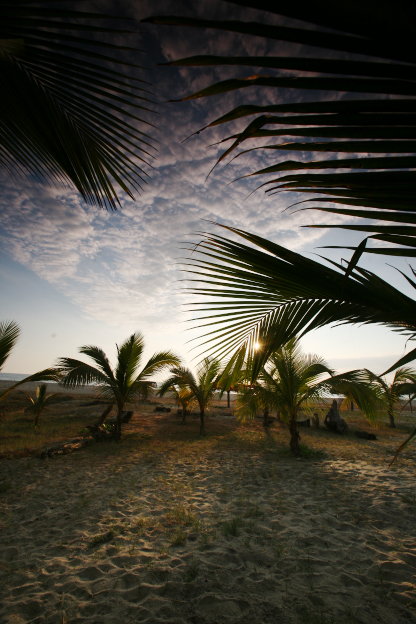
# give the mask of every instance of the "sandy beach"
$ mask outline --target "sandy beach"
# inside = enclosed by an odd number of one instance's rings
[[[170,414],[153,414],[153,405],[136,410],[132,422],[125,427],[123,442],[96,444],[76,452],[43,460],[33,456],[0,461],[1,533],[0,567],[1,577],[0,623],[9,624],[78,624],[82,623],[215,624],[348,624],[406,624],[416,621],[416,494],[413,451],[408,453],[391,469],[387,463],[404,433],[382,430],[377,441],[337,438],[325,431],[305,431],[301,440],[312,450],[309,456],[297,460],[286,453],[287,431],[275,425],[270,436],[264,436],[260,422],[238,427],[222,409],[208,420],[208,437],[198,438],[196,419],[181,427],[178,418]]]

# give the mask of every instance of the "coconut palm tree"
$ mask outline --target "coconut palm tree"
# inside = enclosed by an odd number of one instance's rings
[[[116,405],[117,410],[116,435],[117,440],[121,437],[122,414],[125,403],[141,395],[149,388],[151,376],[161,371],[168,366],[179,365],[180,359],[170,351],[156,353],[138,370],[141,363],[144,347],[144,337],[138,332],[133,334],[117,347],[117,359],[116,368],[112,368],[106,354],[98,346],[84,346],[80,348],[79,352],[91,358],[95,365],[92,365],[76,359],[64,357],[59,359],[58,368],[62,376],[62,385],[73,388],[92,383],[96,384],[102,395],[108,398],[110,402]]]
[[[38,428],[39,418],[42,412],[55,400],[56,394],[47,395],[47,384],[40,384],[36,389],[34,397],[27,395],[30,405],[27,409],[34,414],[34,427]]]
[[[210,358],[205,358],[199,366],[195,376],[189,368],[176,366],[170,370],[171,376],[166,380],[162,386],[165,392],[172,387],[176,386],[182,389],[187,389],[190,393],[194,400],[198,403],[200,415],[200,435],[205,435],[205,412],[216,391],[218,380],[220,374],[221,364],[219,360]]]
[[[187,416],[191,409],[193,404],[195,403],[195,399],[191,390],[186,387],[182,387],[175,383],[171,383],[171,379],[169,379],[163,383],[159,389],[158,394],[160,396],[164,396],[167,392],[171,392],[174,396],[176,401],[177,406],[181,409],[182,415],[182,424],[185,424]]]
[[[360,371],[356,370],[336,375],[321,356],[313,355],[306,355],[302,353],[297,339],[293,339],[272,354],[262,372],[267,394],[274,396],[273,403],[278,408],[281,418],[288,424],[290,433],[290,448],[294,455],[300,455],[299,436],[297,421],[299,410],[311,408],[323,396],[331,394],[347,394],[353,397],[361,409],[371,418],[375,416],[378,397]]]
[[[264,380],[261,375],[256,383],[244,384],[238,387],[238,393],[236,401],[236,414],[238,419],[244,422],[248,418],[254,418],[261,412],[263,416],[263,427],[267,430],[271,423],[270,418],[270,412],[275,408],[280,417],[279,406],[276,401],[276,395],[270,387],[266,380]]]
[[[374,384],[378,389],[381,398],[387,409],[387,414],[389,418],[389,426],[393,428],[396,426],[395,421],[395,408],[396,404],[403,395],[408,395],[413,396],[416,392],[416,370],[408,367],[403,367],[396,370],[390,383],[382,376],[376,374],[365,368],[370,383]]]
[[[141,187],[147,175],[145,169],[152,152],[151,139],[142,129],[151,126],[146,119],[150,103],[147,83],[138,75],[139,67],[132,61],[127,42],[132,34],[132,22],[120,18],[120,7],[117,15],[107,15],[104,3],[102,11],[89,12],[83,2],[73,2],[69,8],[47,0],[34,3],[27,0],[0,3],[0,54],[2,74],[2,103],[0,115],[0,165],[7,171],[48,182],[72,183],[87,203],[114,209],[118,206],[120,189],[132,197]]]
[[[250,364],[249,360],[244,359],[245,353],[241,352],[237,352],[234,357],[230,358],[224,367],[217,381],[217,386],[220,391],[221,398],[225,391],[227,394],[227,408],[231,407],[230,395],[231,391],[237,391],[242,392],[247,384],[250,384],[251,377]]]

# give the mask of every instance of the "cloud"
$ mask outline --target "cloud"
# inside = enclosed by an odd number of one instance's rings
[[[0,200],[2,215],[0,238],[2,248],[16,261],[29,268],[76,304],[85,316],[119,327],[151,325],[161,336],[174,331],[184,317],[181,306],[185,297],[181,293],[181,259],[187,253],[182,246],[198,240],[200,230],[216,231],[210,220],[254,232],[297,250],[310,249],[317,245],[323,234],[320,230],[299,227],[318,218],[311,213],[283,209],[301,198],[294,194],[283,193],[268,197],[261,191],[250,194],[262,180],[254,178],[233,183],[234,178],[273,163],[276,154],[257,151],[244,155],[227,167],[221,163],[206,180],[208,173],[226,144],[210,146],[241,127],[241,122],[211,129],[184,142],[185,138],[240,102],[241,96],[234,92],[219,98],[180,104],[162,101],[199,89],[222,76],[233,75],[233,69],[199,71],[164,68],[152,68],[151,77],[161,103],[154,133],[159,151],[149,183],[136,201],[124,197],[120,211],[113,213],[86,206],[74,191],[63,187],[50,188],[28,181],[13,181],[4,177],[0,181],[4,189]],[[174,31],[167,29],[164,33],[144,30],[142,35],[153,51],[152,62],[194,53],[201,34],[191,29]],[[228,37],[222,34],[207,39],[206,53],[229,54],[238,41],[238,53],[264,53],[266,44],[259,38]],[[154,11],[153,2],[143,3],[139,17]],[[254,103],[259,95],[247,88],[244,99]],[[345,218],[327,214],[327,223],[341,223]],[[210,9],[215,16],[222,12],[217,3],[210,3]],[[265,101],[271,101],[271,90],[264,89]],[[186,31],[186,37],[177,34]]]

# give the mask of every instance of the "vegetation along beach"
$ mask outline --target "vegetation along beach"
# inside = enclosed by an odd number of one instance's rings
[[[416,624],[416,351],[415,252],[416,120],[416,6],[408,1],[347,3],[244,0],[76,0],[0,1],[0,49],[2,88],[0,127],[0,624]]]

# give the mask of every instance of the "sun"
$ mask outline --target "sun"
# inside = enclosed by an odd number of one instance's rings
[[[254,351],[258,351],[261,347],[261,343],[256,341],[253,346]]]

